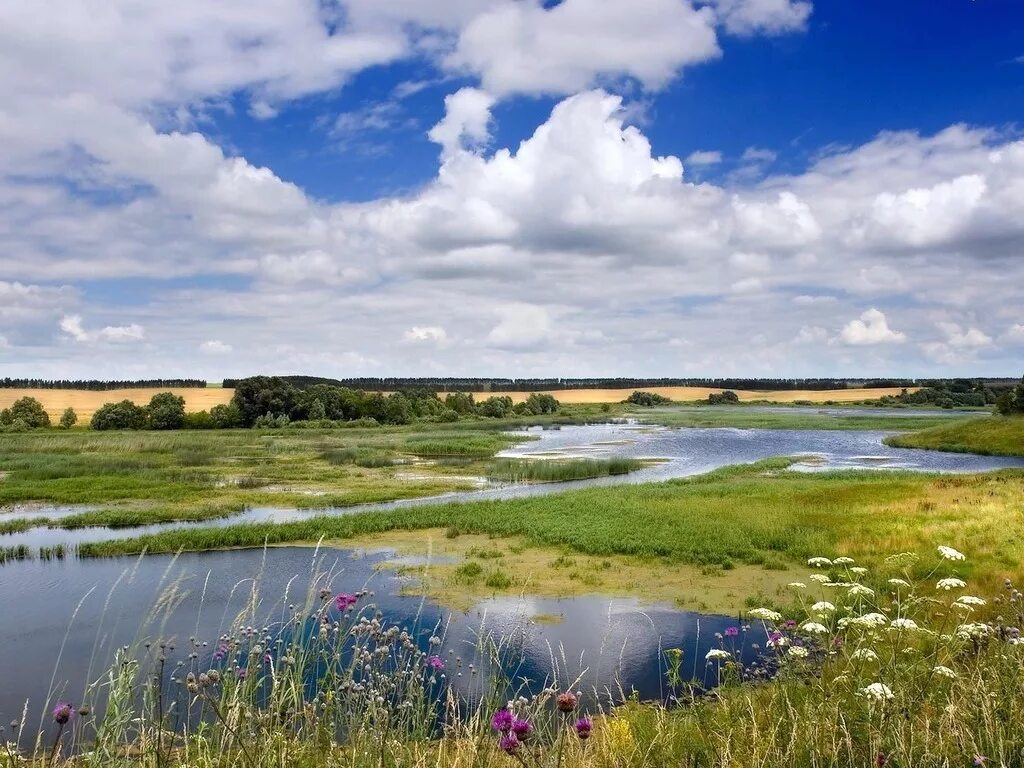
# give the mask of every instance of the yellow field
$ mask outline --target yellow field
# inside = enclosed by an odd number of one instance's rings
[[[233,395],[233,389],[218,387],[201,388],[136,388],[102,391],[50,389],[0,389],[0,408],[5,408],[21,397],[30,396],[39,400],[55,421],[68,406],[74,408],[81,422],[88,421],[96,410],[103,404],[127,399],[141,405],[147,404],[155,393],[171,391],[184,397],[187,412],[206,410],[216,405],[229,403]],[[771,391],[755,391],[735,390],[741,401],[763,400],[780,403],[802,400],[819,403],[827,401],[848,402],[878,398],[884,395],[898,395],[902,388]],[[565,404],[608,403],[621,402],[636,390],[631,389],[587,389],[553,390],[548,393]],[[641,390],[659,394],[674,400],[689,401],[707,398],[709,393],[723,391],[718,389],[695,387],[654,387]],[[508,392],[504,393],[474,392],[474,396],[478,401],[494,394],[509,395],[516,403],[526,400],[530,392]]]
[[[818,403],[827,401],[848,402],[879,398],[885,395],[899,395],[903,388],[888,388],[852,389],[836,390],[751,391],[734,390],[742,402],[764,400],[779,403],[789,403],[802,400]],[[548,392],[562,403],[611,403],[624,401],[636,388],[621,389],[585,389],[555,390]],[[646,387],[639,391],[656,393],[674,400],[687,401],[706,399],[709,394],[723,391],[722,389],[695,387]],[[477,400],[488,397],[492,394],[510,395],[514,402],[525,401],[530,392],[506,392],[502,393],[473,393]],[[915,387],[908,390],[915,391]]]
[[[87,423],[95,411],[104,404],[127,399],[141,405],[147,404],[154,394],[169,391],[184,397],[188,412],[207,410],[215,405],[229,403],[233,394],[233,389],[213,388],[131,388],[105,391],[48,389],[0,389],[0,408],[5,408],[19,398],[30,396],[40,401],[54,422],[58,420],[65,409],[71,406],[76,412],[80,423]]]

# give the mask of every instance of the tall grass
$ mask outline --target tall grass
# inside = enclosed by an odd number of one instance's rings
[[[624,458],[611,458],[609,459],[579,459],[539,460],[509,459],[496,461],[488,473],[488,477],[493,480],[516,482],[532,481],[537,482],[559,482],[625,474],[642,468],[646,465],[640,460]]]
[[[334,766],[354,768],[469,768],[479,766],[554,768],[754,767],[758,768],[1016,766],[1024,763],[1024,596],[1011,584],[982,599],[961,579],[965,565],[959,552],[940,547],[940,555],[895,554],[870,571],[849,558],[813,559],[813,573],[793,585],[794,601],[781,612],[759,607],[723,634],[704,658],[687,660],[678,649],[664,649],[665,701],[641,702],[624,690],[616,706],[573,692],[578,685],[557,667],[553,678],[523,686],[502,672],[509,639],[481,637],[476,666],[435,653],[443,641],[438,630],[390,625],[365,594],[338,594],[311,586],[304,604],[288,608],[281,623],[258,631],[248,610],[206,651],[198,637],[186,644],[187,659],[176,665],[168,640],[157,637],[119,652],[114,664],[89,687],[85,701],[59,704],[41,732],[15,721],[0,766],[27,766],[251,768]],[[751,663],[743,663],[749,623],[764,623],[769,640]],[[719,685],[711,694],[695,683],[708,668]]]

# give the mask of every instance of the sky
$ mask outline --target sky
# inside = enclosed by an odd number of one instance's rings
[[[147,2],[121,0],[5,0],[0,12],[0,377],[92,378],[233,377],[262,373],[350,376],[1019,376],[1024,367],[1024,3],[1017,0],[249,0]]]

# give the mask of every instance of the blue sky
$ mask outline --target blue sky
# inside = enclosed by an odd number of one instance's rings
[[[212,379],[258,372],[302,372],[327,375],[1016,375],[1024,356],[1024,163],[1024,7],[1016,0],[919,0],[811,3],[806,0],[450,0],[229,1],[213,9],[198,0],[133,12],[116,0],[99,17],[81,0],[59,0],[41,14],[30,2],[12,2],[0,13],[0,292],[0,375],[113,376],[201,375]]]

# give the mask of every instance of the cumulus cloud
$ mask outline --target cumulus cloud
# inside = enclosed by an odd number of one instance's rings
[[[552,334],[552,320],[547,309],[540,306],[519,303],[503,306],[497,310],[500,320],[490,331],[487,338],[488,342],[497,347],[516,350],[535,349],[543,345]]]
[[[891,329],[884,313],[877,309],[873,308],[867,310],[857,319],[852,320],[844,326],[840,334],[840,338],[843,343],[855,346],[902,343],[907,340],[905,334]]]
[[[722,155],[721,151],[699,150],[691,153],[686,159],[686,164],[692,166],[709,166],[717,164],[722,161]]]
[[[114,343],[127,343],[143,340],[145,336],[144,328],[136,323],[124,326],[106,326],[90,332],[84,328],[81,316],[77,315],[67,315],[62,318],[59,324],[60,330],[67,336],[77,342],[84,343],[103,341]]]
[[[475,148],[485,144],[489,137],[488,127],[491,119],[490,111],[495,101],[493,96],[476,88],[466,87],[445,97],[445,117],[428,132],[429,139],[441,145],[445,153],[449,154],[466,147]]]
[[[230,354],[234,348],[231,345],[217,339],[205,340],[199,344],[199,351],[204,354],[216,356]]]
[[[566,0],[550,8],[537,0],[499,4],[472,19],[461,31],[455,49],[445,61],[453,69],[478,74],[485,89],[493,94],[528,93],[568,94],[586,88],[606,77],[629,76],[654,89],[664,86],[682,67],[715,58],[721,54],[716,37],[714,12],[709,8],[695,8],[686,0]]]
[[[813,9],[811,3],[803,0],[718,0],[713,4],[727,31],[735,35],[747,36],[759,33],[776,34],[789,33],[804,29]]]

